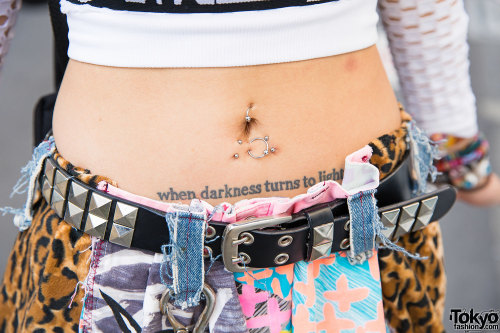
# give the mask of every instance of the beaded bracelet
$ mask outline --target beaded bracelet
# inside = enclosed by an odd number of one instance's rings
[[[450,148],[456,145],[461,139],[451,136],[444,136],[444,143],[439,146],[442,153],[442,157],[434,162],[437,169],[441,174],[436,181],[449,183],[461,190],[475,190],[483,187],[487,182],[492,171],[489,158],[489,143],[482,133],[478,133],[464,148],[450,153]]]

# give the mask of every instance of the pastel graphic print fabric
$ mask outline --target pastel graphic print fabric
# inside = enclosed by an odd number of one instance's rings
[[[316,260],[310,263],[302,262],[295,264],[292,298],[293,304],[292,316],[293,331],[298,333],[321,332],[331,333],[336,332],[385,332],[386,328],[382,303],[382,295],[377,255],[375,255],[361,264],[352,265],[343,251],[325,258]]]
[[[291,332],[292,328],[291,316],[292,314],[292,289],[294,264],[282,266],[283,267],[260,269],[250,273],[246,272],[234,273],[236,283],[239,294],[239,299],[249,332],[250,333],[272,333]]]
[[[235,273],[235,279],[238,285],[239,297],[243,313],[247,319],[247,325],[250,333],[317,332],[386,332],[382,300],[382,294],[378,261],[376,254],[361,264],[351,265],[344,251],[327,257],[310,262],[301,262],[277,268],[271,268],[247,272]]]

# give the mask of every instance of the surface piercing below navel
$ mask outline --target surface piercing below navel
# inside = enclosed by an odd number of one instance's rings
[[[261,155],[254,155],[251,150],[248,150],[247,152],[252,158],[257,159],[262,158],[268,155],[270,153],[268,152],[274,153],[276,150],[276,148],[274,147],[269,148],[269,136],[265,136],[264,138],[253,138],[250,142],[251,145],[254,141],[262,141],[265,143],[266,147],[262,153]]]

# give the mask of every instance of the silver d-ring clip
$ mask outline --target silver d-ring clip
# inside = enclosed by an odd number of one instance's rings
[[[176,319],[172,313],[173,305],[169,302],[173,295],[173,290],[169,289],[165,290],[160,300],[160,309],[161,313],[167,316],[167,318],[172,326],[174,333],[203,333],[208,325],[211,316],[214,310],[215,306],[215,291],[205,282],[203,286],[202,292],[205,298],[205,306],[195,325],[184,326]]]

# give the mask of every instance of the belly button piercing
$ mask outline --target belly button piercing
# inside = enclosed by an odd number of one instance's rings
[[[270,147],[269,140],[269,136],[265,135],[267,136],[262,137],[258,137],[254,138],[249,141],[249,145],[256,141],[261,141],[266,145],[262,153],[258,155],[254,154],[251,149],[247,150],[249,156],[255,159],[259,159],[269,155],[271,153],[276,153],[276,147]],[[245,117],[244,128],[244,135],[247,139],[250,132],[251,127],[257,123],[257,119],[250,117],[250,111],[253,107],[253,103],[249,105],[246,111]],[[239,155],[240,154],[236,153],[231,156],[235,159],[239,159]],[[238,145],[243,145],[243,140],[239,139],[237,141]]]
[[[252,106],[249,106],[246,111],[246,115],[245,119],[247,123],[250,123],[251,121],[251,117],[249,116],[249,112]]]
[[[252,104],[250,104],[246,111],[246,113],[243,124],[244,128],[243,129],[243,134],[245,138],[248,138],[248,136],[252,128],[254,128],[257,124],[258,122],[256,118],[252,118],[249,113],[250,113],[250,110],[255,106]]]

